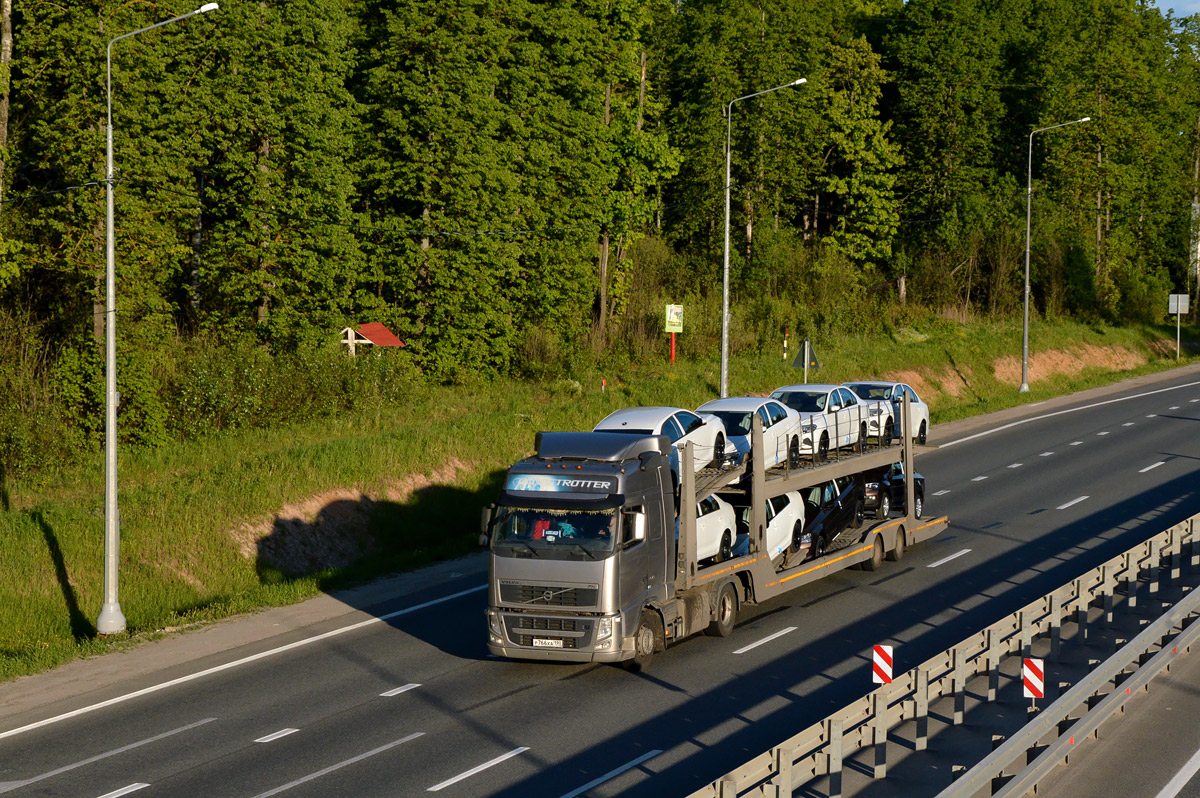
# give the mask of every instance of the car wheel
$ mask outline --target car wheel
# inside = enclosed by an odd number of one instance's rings
[[[914,518],[921,519],[923,512],[923,497],[918,493],[914,495]]]
[[[887,554],[889,561],[898,562],[902,560],[906,551],[906,533],[902,525],[897,529],[894,547],[892,551]]]
[[[648,610],[643,610],[634,636],[635,648],[633,658],[623,663],[628,670],[635,671],[641,671],[647,668],[657,647],[661,623],[656,613]]]
[[[819,559],[825,555],[827,547],[825,537],[822,533],[821,535],[815,536],[812,542],[810,552],[810,559]]]
[[[798,552],[802,544],[803,526],[801,522],[797,521],[793,528],[793,533],[791,547],[792,552]]]
[[[714,462],[719,465],[723,463],[725,456],[725,440],[723,435],[718,434],[714,444]]]
[[[867,437],[867,426],[865,422],[860,423],[860,430],[858,439],[853,448],[853,452],[862,453],[866,445]]]
[[[862,563],[863,569],[869,571],[877,571],[882,567],[884,559],[884,549],[882,535],[875,535],[870,558]]]
[[[894,425],[893,420],[889,418],[885,425],[883,438],[881,442],[882,447],[890,447],[894,436]]]
[[[852,528],[857,529],[861,527],[865,518],[864,502],[860,499],[855,501],[854,510],[854,515],[852,521]]]
[[[887,492],[881,488],[880,493],[880,503],[877,509],[877,518],[880,520],[886,520],[890,515],[890,498]]]
[[[822,433],[817,452],[816,459],[821,462],[827,461],[829,445],[828,437],[826,433]]]
[[[716,637],[727,637],[731,634],[736,623],[738,604],[736,592],[733,583],[727,582],[722,587],[718,595],[715,608],[714,618],[705,629],[705,634]]]
[[[728,560],[732,557],[731,544],[731,533],[729,530],[725,530],[722,537],[718,557],[719,562]]]
[[[926,423],[922,421],[917,438],[917,443],[920,445],[925,445],[927,438],[927,432]]]
[[[800,465],[800,450],[798,437],[792,437],[789,446],[789,464],[791,468],[798,468]]]

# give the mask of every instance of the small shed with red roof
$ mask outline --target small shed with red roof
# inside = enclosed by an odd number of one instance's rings
[[[405,347],[404,342],[397,338],[383,323],[372,323],[360,324],[357,329],[349,327],[343,329],[341,335],[341,341],[348,346],[349,351],[352,356],[356,354],[356,347],[360,345],[372,345],[378,347]]]

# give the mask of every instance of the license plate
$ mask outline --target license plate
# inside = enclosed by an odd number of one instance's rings
[[[534,647],[547,648],[563,648],[563,643],[562,639],[550,638],[552,639],[538,638],[534,638],[532,642]]]

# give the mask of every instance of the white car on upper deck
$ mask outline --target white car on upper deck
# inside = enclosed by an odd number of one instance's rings
[[[649,435],[665,435],[677,449],[682,450],[686,443],[691,442],[695,445],[695,466],[699,468],[711,462],[721,461],[725,454],[727,437],[724,425],[717,416],[709,414],[699,414],[685,409],[672,407],[636,407],[618,410],[603,419],[594,427],[594,431]]]
[[[928,433],[931,427],[930,412],[928,405],[922,401],[913,389],[905,383],[886,381],[856,381],[845,384],[858,396],[863,399],[888,401],[892,404],[897,430],[900,425],[901,407],[906,393],[909,399],[912,415],[911,426],[914,441],[923,446],[926,442]]]
[[[839,385],[817,384],[803,384],[779,387],[771,395],[801,416],[801,452],[812,455],[817,460],[824,460],[829,450],[849,446],[859,450],[866,444],[869,433],[869,409],[862,404],[851,390]]]
[[[750,451],[751,419],[756,414],[762,422],[764,451],[763,456],[766,468],[785,462],[790,456],[794,464],[799,464],[800,450],[800,418],[797,413],[774,399],[748,396],[717,399],[701,405],[696,412],[714,415],[724,424],[728,444],[734,447],[739,455],[745,455]]]

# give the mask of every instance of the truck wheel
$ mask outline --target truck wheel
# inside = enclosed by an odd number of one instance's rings
[[[641,615],[634,637],[635,649],[633,658],[624,662],[626,669],[637,672],[647,668],[658,645],[659,633],[661,624],[656,613],[645,609]]]
[[[922,421],[918,434],[917,439],[917,443],[922,446],[926,444],[927,436],[927,432],[926,423]]]
[[[706,628],[704,634],[715,637],[728,637],[732,632],[735,625],[738,608],[738,602],[735,588],[732,583],[726,582],[719,592],[716,604],[714,620]]]
[[[791,468],[799,468],[800,464],[800,450],[798,437],[792,437],[789,444],[789,464]]]
[[[856,453],[860,453],[864,451],[867,440],[867,426],[865,422],[861,422],[859,435],[856,443],[853,448]]]
[[[893,420],[889,418],[885,424],[884,433],[881,442],[881,446],[885,448],[891,446],[894,435],[894,425]]]
[[[882,567],[884,558],[884,547],[881,535],[875,535],[871,557],[862,563],[862,568],[867,571],[877,571]]]
[[[722,537],[718,557],[718,561],[725,561],[731,558],[732,554],[731,549],[731,534],[730,530],[725,530]]]
[[[827,433],[822,433],[816,456],[817,461],[824,462],[828,456],[829,443]]]
[[[881,488],[880,493],[880,501],[879,506],[877,509],[877,518],[880,520],[886,520],[890,514],[890,498],[887,492]]]
[[[918,519],[922,518],[923,508],[923,498],[918,492],[914,496],[914,517]]]
[[[898,562],[902,560],[906,552],[906,533],[903,526],[897,529],[895,542],[893,550],[887,554],[887,558],[893,562]]]

